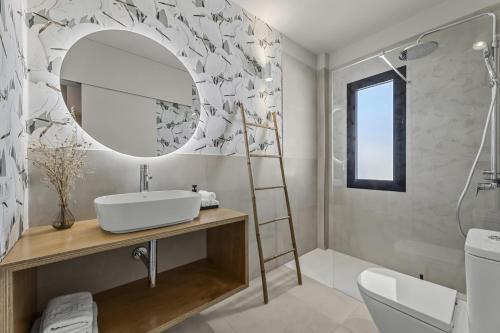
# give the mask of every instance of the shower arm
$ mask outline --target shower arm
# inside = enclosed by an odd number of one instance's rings
[[[384,52],[382,52],[379,56],[379,58],[383,60],[391,69],[407,83],[412,83],[393,65],[387,58]]]
[[[487,12],[479,14],[463,19],[447,24],[425,32],[419,36],[417,40],[417,44],[421,42],[422,39],[427,36],[456,26],[486,16],[492,17],[492,45],[496,50],[499,46],[497,38],[497,23],[496,14],[491,12]]]
[[[417,42],[420,43],[423,38],[431,34],[453,27],[457,25],[465,23],[469,21],[477,19],[484,16],[490,16],[493,20],[493,46],[496,50],[499,45],[498,41],[496,37],[497,23],[496,18],[496,14],[491,12],[484,13],[478,14],[468,18],[453,22],[425,32],[418,37]],[[347,69],[365,62],[376,58],[380,58],[381,54],[386,54],[410,46],[415,45],[415,42],[411,42],[413,43],[402,45],[398,45],[386,50],[380,51],[376,53],[347,64],[332,68],[332,72],[335,72]]]

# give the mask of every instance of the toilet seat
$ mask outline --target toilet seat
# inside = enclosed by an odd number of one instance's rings
[[[382,268],[373,268],[363,271],[358,278],[358,286],[361,293],[396,310],[406,314],[416,319],[441,330],[445,332],[451,332],[453,328],[453,317],[456,301],[457,291],[390,270]]]

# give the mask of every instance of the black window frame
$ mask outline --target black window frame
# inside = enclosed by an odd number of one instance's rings
[[[395,71],[392,70],[379,74],[347,84],[347,187],[351,188],[388,191],[406,192],[406,81],[401,78]],[[356,139],[357,91],[388,82],[393,81],[393,181],[368,179],[356,179],[356,155],[357,143]],[[404,76],[406,76],[406,65],[397,69]]]

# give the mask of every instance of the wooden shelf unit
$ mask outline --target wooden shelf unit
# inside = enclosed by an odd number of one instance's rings
[[[101,332],[120,332],[124,333],[161,332],[212,305],[248,287],[248,234],[247,215],[227,209],[220,208],[200,212],[200,216],[192,222],[172,226],[125,234],[113,234],[103,231],[96,220],[78,222],[70,229],[58,232],[49,226],[32,228],[28,230],[0,264],[0,332],[17,333],[29,332],[29,328],[38,314],[36,309],[37,299],[37,268],[45,265],[142,243],[155,239],[160,239],[202,230],[206,230],[207,244],[207,255],[205,259],[172,269],[158,274],[156,288],[150,289],[146,279],[136,281],[101,292],[94,295],[99,310],[98,321]]]

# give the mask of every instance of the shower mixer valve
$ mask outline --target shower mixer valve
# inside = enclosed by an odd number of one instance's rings
[[[490,170],[486,170],[482,172],[485,176],[485,180],[488,182],[484,182],[478,183],[476,190],[476,196],[478,195],[480,191],[488,191],[495,190],[499,188],[500,188],[500,178],[498,178],[498,174],[493,176],[493,172],[489,171]]]
[[[486,191],[495,190],[499,188],[500,188],[500,186],[498,182],[487,182],[483,183],[478,183],[476,190],[476,196],[478,195],[480,191]]]

